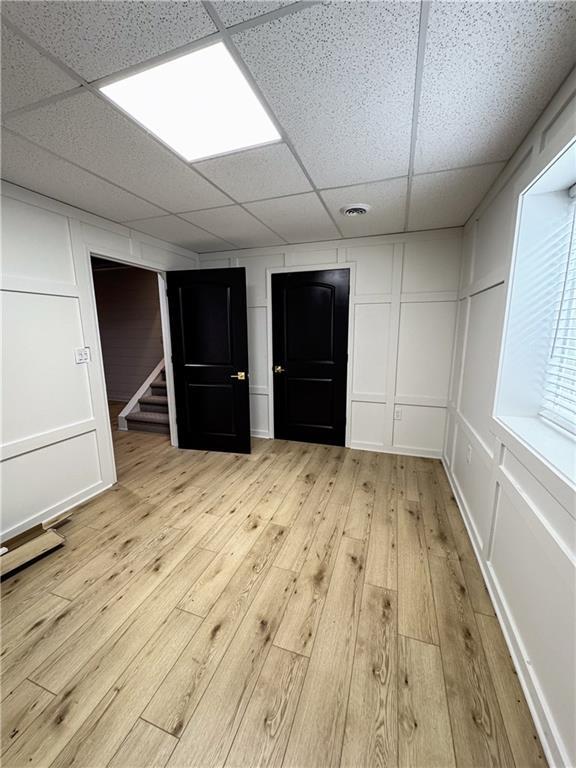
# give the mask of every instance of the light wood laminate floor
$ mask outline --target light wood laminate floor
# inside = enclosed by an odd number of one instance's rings
[[[292,768],[404,766],[447,768],[454,766],[545,766],[541,748],[466,532],[439,461],[279,441],[256,440],[252,456],[175,450],[162,435],[114,432],[119,484],[79,509],[61,529],[67,545],[5,581],[2,586],[3,651],[2,680],[2,764],[7,768],[29,766],[143,768],[147,766],[286,766]]]

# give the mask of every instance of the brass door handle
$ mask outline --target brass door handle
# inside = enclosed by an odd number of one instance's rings
[[[275,365],[273,371],[274,369],[274,373],[278,374],[286,372],[285,371],[285,369],[280,365]]]
[[[246,379],[246,374],[244,371],[240,371],[236,374],[232,374],[231,377],[242,381]]]

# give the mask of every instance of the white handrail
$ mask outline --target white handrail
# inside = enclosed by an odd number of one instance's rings
[[[152,371],[118,416],[118,429],[122,431],[127,431],[128,429],[126,418],[133,410],[138,403],[139,399],[143,396],[150,387],[152,383],[159,375],[164,368],[164,357]]]

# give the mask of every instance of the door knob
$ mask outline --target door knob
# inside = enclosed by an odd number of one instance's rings
[[[274,373],[278,374],[286,372],[285,371],[285,369],[280,365],[275,365],[273,371],[274,369]]]
[[[232,374],[231,377],[242,381],[246,379],[246,374],[244,371],[240,371],[236,374]]]

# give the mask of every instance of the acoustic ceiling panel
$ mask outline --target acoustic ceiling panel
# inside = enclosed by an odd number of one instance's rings
[[[159,217],[125,222],[126,226],[149,235],[197,252],[216,251],[232,249],[233,246],[202,230],[190,223],[175,216],[168,215]]]
[[[574,45],[576,38],[576,2],[436,2],[431,5],[427,34],[418,124],[415,164],[416,172],[446,169],[473,164],[508,159],[574,64]]]
[[[200,209],[229,203],[230,199],[214,187],[105,101],[88,92],[82,92],[40,108],[7,119],[8,127],[41,145],[172,212]]]
[[[279,198],[250,203],[246,203],[246,208],[252,212],[262,221],[286,240],[292,243],[333,239],[339,237],[339,233],[315,193],[309,193],[283,198]]]
[[[312,188],[286,144],[274,144],[268,146],[207,160],[195,165],[198,170],[233,198],[240,202],[262,199],[310,191]]]
[[[504,162],[422,175],[413,177],[410,201],[408,230],[421,230],[464,225],[504,166]]]
[[[2,111],[4,115],[11,110],[17,109],[42,99],[76,87],[79,83],[42,55],[6,26],[2,24],[2,44],[1,53],[2,75]]]
[[[80,3],[76,0],[40,0],[9,0],[2,3],[2,13],[39,44],[89,81],[97,79],[199,39],[217,30],[201,3],[194,0],[181,0],[177,2],[158,2],[154,0],[100,0]]]
[[[349,187],[321,191],[321,195],[338,224],[345,237],[351,237],[399,232],[403,231],[406,206],[407,177],[402,178]],[[360,203],[370,205],[370,210],[367,215],[351,217],[342,215],[341,208]]]
[[[154,216],[162,213],[161,209],[103,180],[69,163],[54,156],[5,130],[2,136],[2,177],[6,180],[71,205],[117,222],[140,217]]]
[[[241,2],[237,0],[213,0],[212,5],[218,14],[225,26],[229,27],[242,22],[247,21],[285,6],[293,4],[293,0],[284,1],[280,0],[245,0]]]
[[[403,175],[408,171],[420,5],[412,2],[357,2],[322,3],[233,35],[236,45],[315,183],[319,187],[337,186]]]
[[[284,241],[249,213],[239,206],[227,206],[229,207],[218,208],[181,214],[182,217],[195,224],[224,239],[240,248],[245,248],[280,244]]]

